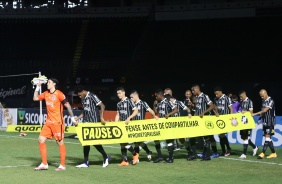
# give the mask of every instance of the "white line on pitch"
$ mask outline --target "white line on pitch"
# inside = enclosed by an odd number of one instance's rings
[[[35,138],[37,139],[33,138],[29,138],[25,136],[26,137],[18,136],[12,136],[4,135],[0,135],[0,136],[8,138],[12,138],[25,139],[37,141],[39,139]],[[103,147],[111,148],[115,148],[120,149],[120,146],[115,146],[103,145]],[[81,145],[81,143],[77,142],[71,142],[65,141],[66,144],[74,144]],[[55,141],[53,140],[46,140],[49,141]]]
[[[257,161],[251,160],[242,159],[232,158],[220,157],[218,158],[223,159],[232,160],[245,162],[258,163],[266,164],[273,165],[277,165],[282,166],[282,164],[278,163],[270,162]]]

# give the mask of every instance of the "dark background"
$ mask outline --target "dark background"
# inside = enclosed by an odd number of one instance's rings
[[[254,101],[255,111],[260,110],[261,100],[259,96],[259,90],[265,88],[274,99],[276,103],[276,110],[278,115],[282,115],[281,100],[281,71],[280,67],[282,42],[281,33],[281,15],[250,17],[188,20],[155,21],[151,16],[116,18],[29,18],[25,19],[15,18],[0,18],[0,32],[1,76],[33,73],[41,71],[44,76],[58,78],[61,84],[61,88],[65,94],[72,90],[78,83],[86,85],[90,90],[96,93],[105,104],[108,110],[116,110],[117,97],[115,89],[119,86],[125,86],[128,97],[131,90],[136,89],[140,92],[142,99],[152,105],[155,98],[154,91],[159,88],[172,87],[174,96],[180,100],[184,100],[185,89],[190,89],[193,84],[198,83],[203,87],[203,92],[214,98],[213,90],[214,86],[222,86],[226,94],[231,92],[237,94],[242,89],[247,91],[249,97]],[[31,101],[33,90],[30,81],[35,76],[23,76],[19,77],[0,78],[1,90],[23,84],[28,85],[27,97],[0,99],[9,107],[35,107],[39,105]],[[81,51],[78,51],[79,41],[83,42]]]

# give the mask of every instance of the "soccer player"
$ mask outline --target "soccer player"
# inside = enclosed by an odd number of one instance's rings
[[[141,120],[145,119],[145,116],[146,112],[149,112],[157,121],[158,117],[155,113],[149,106],[146,101],[141,100],[137,91],[136,90],[132,90],[134,91],[131,91],[130,96],[131,99],[135,104],[138,109],[138,114],[131,120]],[[134,149],[138,155],[140,150],[139,147],[140,145],[144,151],[145,150],[147,154],[147,161],[150,162],[152,157],[152,151],[150,150],[145,142],[136,142],[135,145]]]
[[[216,107],[217,111],[219,115],[230,114],[234,113],[233,112],[231,98],[228,96],[224,94],[223,95],[222,88],[220,87],[215,87],[214,90],[215,97],[214,99],[214,103]],[[231,151],[231,147],[230,146],[227,138],[226,133],[221,133],[223,134],[219,134],[220,144],[222,151],[221,156],[229,156]],[[225,145],[227,149],[227,151],[226,152]]]
[[[248,146],[248,145],[252,146],[253,150],[253,154],[251,155],[255,156],[257,152],[258,148],[251,140],[249,137],[251,133],[251,129],[246,129],[244,130],[240,130],[241,139],[243,140],[243,154],[238,158],[246,158],[246,154]],[[252,115],[253,113],[253,104],[252,100],[247,97],[246,92],[247,91],[240,91],[239,94],[240,102],[240,106],[243,114],[244,113],[249,111]]]
[[[170,100],[172,96],[172,92],[171,88],[165,88],[164,90],[164,94],[167,99]],[[178,139],[174,139],[174,151],[179,151],[180,149],[178,141]],[[179,112],[177,113],[176,114],[176,115],[181,113]],[[177,105],[176,103],[175,105]],[[167,96],[168,95],[170,96]]]
[[[56,78],[49,78],[47,84],[47,90],[39,95],[40,86],[41,88],[41,83],[37,84],[37,86],[34,92],[33,99],[35,101],[40,101],[45,100],[46,103],[47,115],[45,123],[41,131],[38,139],[38,143],[40,152],[42,158],[42,162],[39,166],[34,169],[37,170],[48,170],[47,153],[46,140],[54,137],[59,148],[60,156],[61,161],[59,167],[54,170],[59,171],[66,170],[65,160],[66,158],[66,148],[64,142],[64,136],[65,124],[63,116],[63,106],[66,107],[73,123],[77,124],[73,113],[70,105],[65,96],[61,91],[57,89],[59,82]]]
[[[187,91],[186,89],[185,96],[186,97],[183,103],[191,110],[191,115],[194,115],[195,109],[195,104],[192,102],[195,100],[195,96],[193,95],[191,90],[189,88]],[[181,116],[186,115],[187,115],[187,111],[181,111]]]
[[[125,94],[125,89],[122,87],[118,87],[116,90],[118,98],[120,99],[120,102],[117,103],[117,112],[115,118],[115,122],[124,121],[125,124],[127,125],[133,117],[134,118],[138,113],[138,109],[132,100],[128,98]],[[133,157],[133,159],[131,163],[134,165],[139,161],[139,154],[137,153],[136,152],[132,146],[131,143],[120,143],[121,148],[121,152],[123,160],[122,161],[119,165],[120,166],[127,166],[129,165],[127,157],[127,150],[128,150],[132,153]]]
[[[192,86],[192,93],[196,96],[195,109],[195,114],[196,116],[200,116],[201,118],[205,115],[210,115],[211,111],[215,111],[216,116],[218,116],[218,114],[213,103],[210,99],[208,95],[203,93],[201,90],[200,85],[196,84]],[[215,135],[206,135],[208,136],[203,136],[204,142],[204,148],[203,150],[202,161],[207,161],[211,160],[211,157],[214,158],[220,157],[217,150],[216,143],[214,136]],[[197,158],[196,153],[195,138],[190,138],[190,142],[194,155],[193,155],[187,160],[193,160]],[[210,147],[212,147],[213,153],[210,157]]]
[[[165,98],[171,101],[177,107],[179,111],[171,116],[177,117],[181,116],[181,111],[185,111],[189,118],[191,118],[191,111],[183,102],[176,99],[172,96],[171,97],[172,92],[170,88],[167,88],[164,90],[165,94]],[[185,138],[179,138],[179,141],[184,145],[186,150],[187,150],[188,155],[187,156],[187,160],[192,153],[190,146],[188,141],[185,140]],[[178,142],[177,138],[176,140],[175,138],[174,142]],[[176,145],[178,145],[177,143]]]
[[[164,93],[164,91],[160,89],[157,89],[155,93],[156,99],[154,102],[153,106],[154,108],[154,112],[159,115],[160,118],[167,118],[178,112],[178,108],[172,102],[165,98]],[[165,163],[173,163],[173,148],[174,150],[173,143],[174,139],[168,139],[170,140],[166,140],[166,141],[168,148],[169,154],[169,158],[165,160]],[[160,162],[164,160],[162,155],[160,141],[155,141],[155,147],[158,154],[158,158],[153,162],[156,163]]]
[[[275,134],[275,130],[274,127],[276,124],[275,109],[275,105],[274,100],[270,97],[265,89],[261,89],[259,93],[260,97],[261,97],[262,101],[261,111],[254,113],[253,112],[253,116],[257,115],[261,115],[260,116],[258,123],[259,125],[261,122],[263,130],[263,135],[265,138],[262,153],[259,154],[258,159],[263,159],[265,155],[265,153],[268,147],[269,147],[272,153],[266,158],[275,158],[278,156],[277,155],[274,148],[273,142],[271,138],[271,136]]]
[[[82,122],[96,123],[99,122],[104,125],[106,123],[104,119],[104,115],[105,107],[104,103],[99,99],[97,95],[89,91],[83,86],[77,86],[75,90],[75,95],[76,93],[80,99],[81,97],[81,101],[83,109],[82,113],[77,117],[74,119],[77,121],[83,117]],[[89,166],[89,159],[90,147],[88,144],[87,146],[83,146],[84,162],[81,164],[76,166],[76,168],[88,168]],[[103,157],[103,163],[102,167],[107,167],[109,164],[109,160],[110,158],[106,153],[102,145],[93,145],[96,149],[96,150],[100,152]]]

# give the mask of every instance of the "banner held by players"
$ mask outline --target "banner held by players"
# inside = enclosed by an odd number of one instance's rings
[[[76,128],[78,138],[82,145],[111,144],[119,143],[136,142],[154,140],[161,140],[181,138],[202,136],[207,135],[211,135],[231,132],[244,129],[251,129],[255,128],[255,123],[253,118],[249,112],[243,114],[239,113],[226,115],[220,115],[219,117],[213,116],[205,116],[201,119],[199,116],[185,117],[171,117],[167,119],[163,118],[155,119],[149,119],[134,121],[130,121],[128,125],[123,122],[109,122],[105,125],[101,125],[100,123],[80,123]]]

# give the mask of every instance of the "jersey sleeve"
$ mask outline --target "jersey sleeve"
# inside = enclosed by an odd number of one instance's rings
[[[46,91],[38,95],[38,99],[41,101],[45,99],[45,97]]]
[[[59,101],[63,103],[64,104],[68,103],[68,100],[67,100],[65,95],[60,91],[58,91],[58,97]]]

